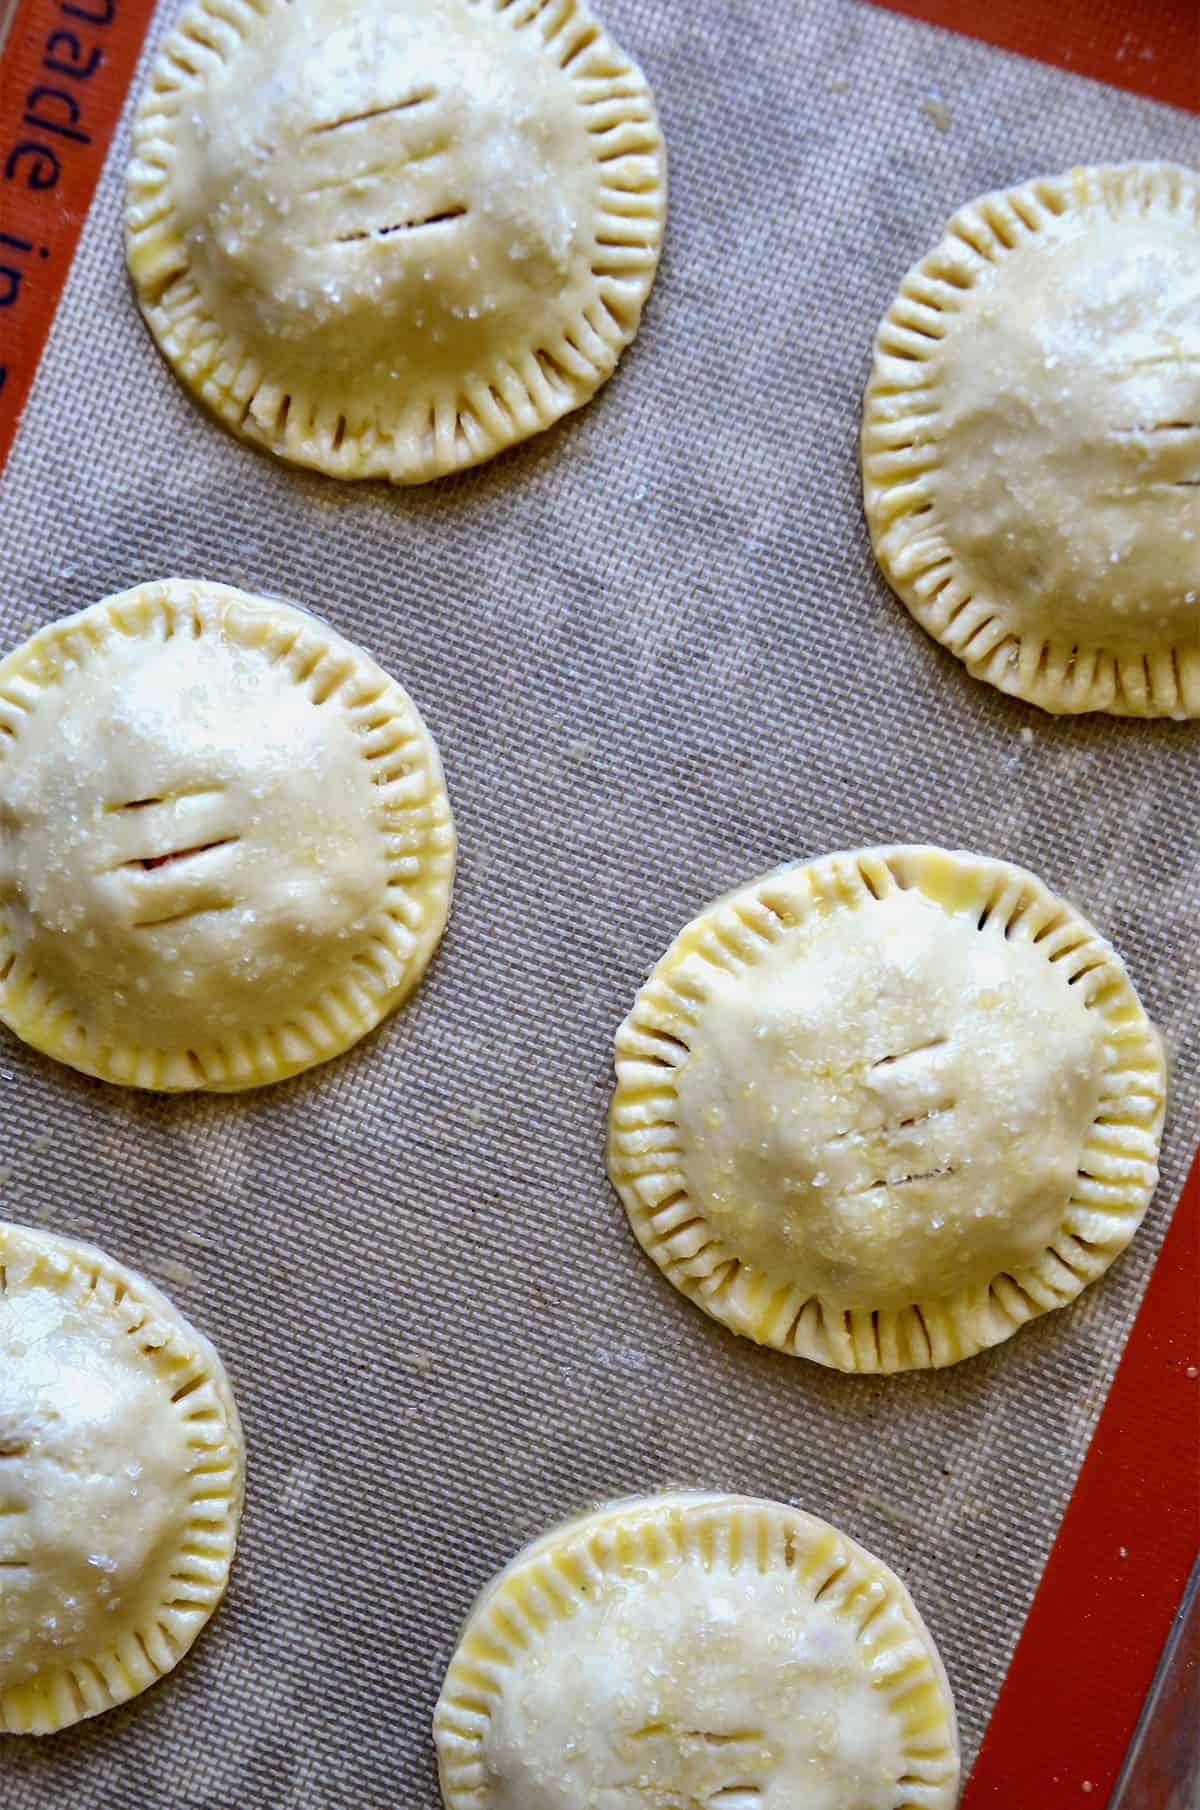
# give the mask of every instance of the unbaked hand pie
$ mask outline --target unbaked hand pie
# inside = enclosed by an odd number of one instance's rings
[[[152,1685],[186,1653],[222,1598],[231,1566],[242,1502],[243,1452],[239,1420],[226,1373],[214,1348],[187,1323],[156,1288],[92,1247],[0,1221],[0,1733],[50,1733],[125,1701]]]
[[[236,433],[288,459],[338,476],[418,483],[482,461],[585,403],[610,374],[635,331],[657,267],[666,209],[664,149],[647,81],[577,0],[197,0],[162,47],[135,125],[127,204],[127,255],[140,306],[160,347],[180,378]]]
[[[433,1724],[446,1810],[780,1810],[953,1810],[960,1762],[953,1700],[938,1653],[904,1586],[889,1568],[832,1527],[791,1507],[746,1497],[679,1495],[620,1502],[554,1531],[526,1550],[488,1588],[472,1613],[447,1674]]]
[[[867,521],[883,573],[920,623],[980,677],[1049,711],[1185,717],[1200,716],[1200,192],[1200,174],[1170,164],[1138,164],[1075,170],[980,198],[952,219],[940,244],[908,274],[879,329],[863,424],[862,457]]]
[[[240,1089],[278,1080],[342,1051],[378,1023],[416,984],[437,945],[447,914],[454,867],[454,830],[437,751],[410,699],[370,658],[302,609],[209,583],[170,580],[144,584],[45,628],[0,664],[0,1018],[37,1049],[109,1081],[156,1089]]]
[[[1003,1340],[1030,1317],[1068,1302],[1106,1269],[1134,1233],[1155,1186],[1165,1084],[1162,1048],[1114,951],[1078,913],[1020,867],[922,846],[869,849],[781,869],[719,901],[685,929],[651,975],[617,1036],[609,1168],[639,1241],[677,1287],[738,1334],[851,1372],[947,1365]]]

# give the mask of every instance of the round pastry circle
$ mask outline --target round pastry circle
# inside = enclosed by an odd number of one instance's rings
[[[0,664],[0,1018],[37,1049],[106,1080],[154,1089],[240,1089],[278,1080],[342,1051],[366,1033],[414,987],[433,953],[447,916],[454,867],[454,830],[437,751],[411,700],[372,660],[301,609],[206,582],[170,580],[143,584],[45,628]]]
[[[1164,163],[1074,170],[976,200],[952,219],[939,246],[909,272],[879,329],[864,409],[862,459],[866,516],[881,570],[918,621],[980,678],[1055,713],[1101,710],[1126,716],[1200,716],[1200,300],[1194,276],[1200,257],[1200,174]]]
[[[177,1665],[226,1591],[242,1504],[243,1450],[240,1424],[226,1373],[216,1352],[151,1285],[96,1249],[16,1225],[0,1223],[0,1733],[51,1733],[135,1696]]]
[[[197,0],[164,44],[136,119],[127,191],[127,255],[139,303],[156,341],[178,375],[234,432],[288,459],[334,475],[417,483],[481,462],[585,403],[607,378],[634,334],[657,267],[666,210],[665,152],[648,83],[577,0]]]
[[[1116,953],[1087,922],[1025,870],[1000,861],[916,846],[869,849],[781,869],[719,901],[684,930],[643,987],[616,1039],[617,1084],[610,1114],[609,1170],[641,1244],[680,1290],[738,1334],[851,1372],[950,1365],[1006,1338],[1024,1321],[1070,1300],[1105,1270],[1132,1237],[1154,1189],[1166,1084],[1161,1047]]]
[[[953,1810],[960,1767],[954,1705],[941,1660],[905,1588],[890,1569],[829,1525],[789,1506],[738,1496],[673,1495],[614,1504],[552,1532],[529,1548],[494,1581],[473,1611],[446,1677],[433,1725],[446,1810],[644,1810],[648,1804],[703,1806],[713,1810],[890,1810],[901,1801],[924,1810]]]

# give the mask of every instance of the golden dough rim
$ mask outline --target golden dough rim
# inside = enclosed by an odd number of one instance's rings
[[[596,233],[591,255],[592,295],[572,314],[559,320],[553,337],[505,360],[470,386],[429,388],[422,440],[389,448],[386,422],[359,424],[315,393],[305,398],[283,369],[267,372],[272,347],[249,346],[210,312],[195,277],[171,197],[175,114],[205,82],[205,70],[234,56],[251,24],[292,0],[195,0],[160,49],[134,122],[125,211],[126,255],[140,309],[161,352],[181,382],[237,436],[286,460],[336,477],[418,484],[476,465],[530,437],[593,398],[635,336],[657,269],[666,220],[666,154],[650,84],[579,0],[464,0],[473,14],[494,17],[501,29],[538,32],[548,55],[571,76],[580,108],[596,110],[584,133],[596,166]]]
[[[873,549],[885,579],[923,628],[961,661],[971,675],[1056,715],[1100,711],[1119,716],[1192,718],[1200,716],[1200,646],[1158,646],[1133,654],[1025,634],[1005,620],[1005,598],[981,594],[959,570],[951,534],[922,526],[932,441],[904,441],[914,424],[924,426],[932,386],[925,367],[952,326],[955,311],[981,271],[1028,247],[1034,235],[1068,212],[1102,209],[1142,214],[1149,205],[1200,215],[1200,174],[1182,165],[1139,162],[1081,167],[984,195],[963,207],[949,222],[937,246],[907,272],[876,333],[872,370],[865,392],[860,446],[865,512]]]
[[[341,691],[352,716],[371,717],[372,747],[364,746],[364,758],[378,766],[377,799],[397,830],[411,816],[422,832],[420,885],[413,887],[407,867],[413,856],[389,845],[400,841],[381,825],[379,838],[387,840],[385,902],[376,914],[369,956],[362,952],[344,973],[280,1024],[221,1041],[195,1042],[173,1049],[103,1041],[14,945],[7,909],[0,903],[0,1021],[30,1046],[83,1072],[112,1083],[159,1091],[238,1091],[284,1080],[345,1051],[374,1028],[416,988],[435,952],[449,913],[455,862],[455,833],[438,750],[417,709],[402,687],[366,654],[300,607],[206,581],[170,579],[143,583],[48,625],[0,662],[0,775],[40,690],[54,683],[58,673],[102,653],[108,634],[153,638],[178,632],[229,634],[243,646],[265,652],[274,667],[291,662],[290,678],[325,703]],[[403,789],[415,771],[425,779],[420,796],[410,800]]]
[[[486,1728],[513,1655],[541,1640],[547,1626],[566,1621],[591,1584],[614,1572],[636,1575],[668,1565],[694,1563],[734,1578],[743,1566],[762,1574],[779,1569],[792,1573],[800,1587],[853,1625],[865,1671],[901,1727],[904,1754],[901,1777],[919,1790],[923,1810],[954,1810],[959,1773],[959,1740],[953,1695],[938,1649],[908,1590],[892,1569],[828,1522],[789,1505],[745,1495],[715,1492],[675,1492],[623,1499],[563,1523],[528,1544],[485,1588],[468,1616],[446,1674],[432,1725],[446,1810],[487,1810],[489,1795],[481,1753]]]
[[[1029,1320],[1073,1300],[1108,1268],[1134,1235],[1154,1192],[1166,1083],[1161,1043],[1116,952],[1077,911],[1026,870],[1007,862],[921,845],[896,845],[836,854],[778,869],[719,900],[686,926],[651,973],[616,1036],[616,1084],[609,1115],[608,1170],[640,1244],[678,1290],[720,1323],[753,1341],[848,1372],[879,1373],[947,1366],[1000,1343]],[[1081,985],[1086,1005],[1103,1013],[1113,1056],[1058,1234],[1036,1263],[945,1301],[921,1301],[901,1309],[843,1309],[750,1267],[721,1241],[688,1191],[680,1152],[656,1151],[643,1130],[648,1122],[669,1122],[676,1097],[674,1074],[688,1054],[687,1038],[704,1011],[702,971],[748,967],[812,909],[860,909],[898,890],[918,889],[938,903],[948,861],[960,892],[954,908],[976,916],[980,930],[1033,941]],[[797,881],[808,886],[808,900],[797,899]]]
[[[27,1685],[0,1687],[0,1734],[51,1734],[136,1697],[172,1670],[186,1654],[224,1597],[235,1552],[244,1494],[244,1443],[239,1415],[223,1362],[210,1341],[198,1332],[160,1290],[95,1246],[0,1220],[0,1300],[23,1283],[51,1287],[80,1312],[103,1310],[123,1333],[139,1337],[142,1353],[166,1386],[183,1419],[194,1428],[189,1442],[196,1455],[189,1481],[199,1486],[171,1580],[180,1590],[151,1626],[130,1635],[112,1649],[40,1674]]]

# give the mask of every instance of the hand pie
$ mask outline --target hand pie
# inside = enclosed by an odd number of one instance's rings
[[[486,1590],[468,1621],[445,1681],[433,1725],[446,1810],[761,1810],[892,1810],[901,1803],[926,1810],[953,1810],[960,1767],[954,1707],[941,1659],[906,1590],[890,1569],[827,1524],[790,1507],[746,1497],[679,1495],[620,1502],[558,1529],[527,1549]]]
[[[218,1355],[157,1289],[92,1247],[0,1221],[0,1733],[50,1733],[128,1700],[172,1669],[191,1646],[226,1591],[241,1509],[243,1476],[242,1433],[228,1380]]]
[[[636,330],[657,266],[666,209],[664,150],[648,83],[577,0],[197,0],[162,47],[136,121],[128,180],[127,253],[137,298],[153,335],[179,378],[236,433],[284,458],[336,476],[419,483],[485,460],[584,404],[609,376]]]
[[[677,1287],[738,1334],[852,1372],[948,1365],[1006,1338],[1027,1319],[1069,1301],[1107,1268],[1135,1232],[1154,1188],[1166,1082],[1161,1047],[1116,953],[1070,906],[1017,866],[930,847],[893,847],[842,854],[779,870],[719,901],[685,929],[651,975],[617,1035],[609,1168],[639,1241]]]
[[[378,1023],[416,985],[440,937],[450,900],[455,836],[437,751],[410,699],[364,654],[301,609],[210,583],[171,580],[144,584],[44,629],[0,664],[0,1018],[31,1045],[93,1076],[150,1089],[241,1089],[281,1079],[342,1051]]]
[[[1197,173],[1164,163],[1075,170],[981,198],[952,219],[940,244],[909,273],[879,329],[862,428],[866,520],[883,573],[919,622],[980,677],[1051,712],[1097,711],[1143,716],[1200,716],[1200,184]]]

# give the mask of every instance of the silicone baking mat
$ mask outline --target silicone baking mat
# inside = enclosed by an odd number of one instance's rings
[[[1178,1555],[1195,1538],[1196,1362],[1183,1333],[1196,1292],[1195,1197],[1177,1222],[1052,1562],[1045,1565],[1183,1182],[1200,1096],[1198,751],[1195,726],[1054,720],[978,685],[918,630],[876,575],[861,517],[855,437],[873,330],[900,277],[960,203],[987,188],[1087,161],[1200,157],[1184,33],[1168,0],[1112,34],[1104,7],[1062,57],[1101,83],[855,1],[604,0],[604,17],[655,82],[673,165],[668,250],[639,340],[589,409],[483,471],[413,493],[349,487],[286,470],[232,442],[185,399],[152,348],[128,294],[119,233],[128,108],[103,159],[147,23],[136,0],[22,0],[0,76],[0,172],[22,143],[49,144],[58,173],[43,191],[0,179],[0,444],[12,443],[1,487],[0,640],[152,574],[204,575],[306,600],[407,684],[441,743],[461,838],[460,882],[445,944],[413,1003],[351,1055],[294,1082],[245,1099],[162,1100],[103,1088],[0,1041],[0,1212],[90,1238],[159,1279],[226,1355],[246,1421],[251,1472],[241,1551],[228,1601],[177,1675],[134,1704],[64,1736],[0,1746],[4,1810],[435,1808],[428,1719],[461,1619],[482,1582],[537,1530],[594,1500],[662,1485],[736,1488],[789,1499],[831,1518],[902,1571],[937,1636],[955,1686],[969,1761],[996,1712],[967,1802],[1025,1809],[1104,1802],[1169,1618]],[[1172,1051],[1173,1089],[1160,1188],[1140,1236],[1103,1283],[994,1352],[939,1375],[848,1379],[735,1341],[677,1296],[637,1251],[602,1171],[611,1038],[641,979],[679,926],[711,897],[779,861],[878,840],[926,838],[1024,861],[1083,907],[1119,946]],[[1053,59],[1080,7],[1041,7],[1042,35],[1013,36],[1032,5],[1000,0],[985,25],[1004,44]],[[1163,1437],[1157,1468],[1112,1487],[1112,1463],[1143,1449],[1148,1418]],[[76,114],[34,94],[66,83]],[[85,66],[87,77],[46,72],[47,55]],[[176,12],[167,3],[149,25],[151,50]]]

